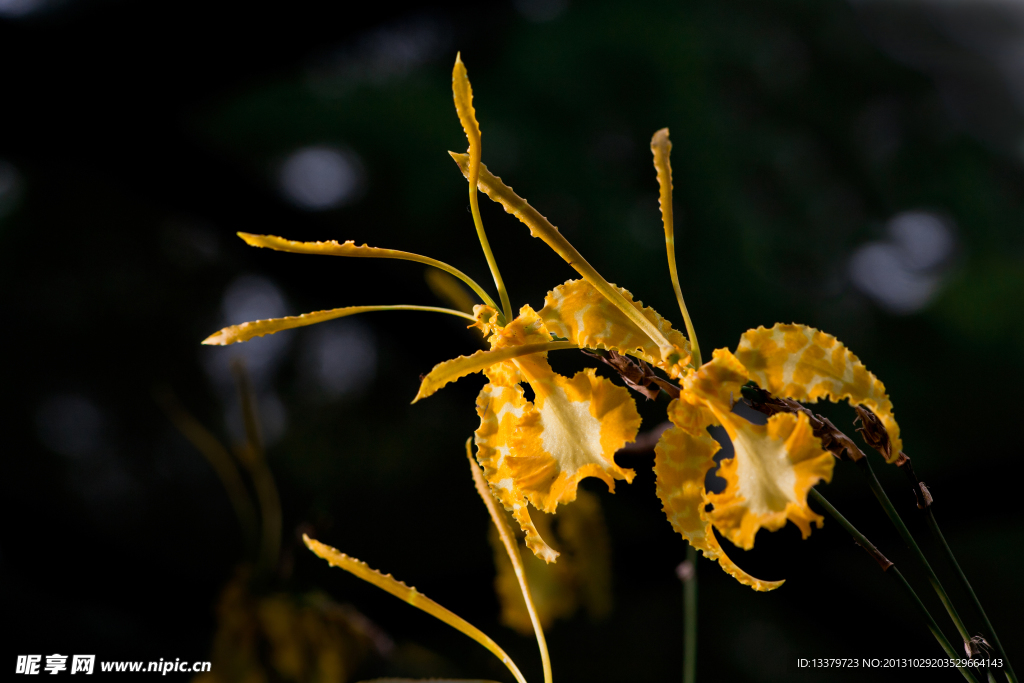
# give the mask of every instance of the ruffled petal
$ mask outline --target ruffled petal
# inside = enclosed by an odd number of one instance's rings
[[[807,415],[784,413],[771,416],[767,425],[756,425],[733,413],[718,416],[727,430],[735,450],[735,457],[722,461],[716,474],[727,481],[726,489],[721,494],[707,494],[707,501],[715,506],[708,515],[715,527],[734,544],[744,549],[752,549],[757,531],[763,527],[771,531],[779,530],[789,520],[799,527],[804,538],[810,535],[812,522],[821,527],[824,519],[807,506],[807,495],[811,487],[821,481],[830,482],[835,458],[821,447],[820,440],[814,436]]]
[[[503,386],[488,384],[481,390],[477,400],[477,412],[482,421],[474,436],[477,447],[477,458],[494,495],[513,516],[523,530],[528,548],[544,561],[553,562],[559,554],[549,546],[540,535],[530,517],[526,497],[516,483],[509,463],[518,426],[527,414],[536,409],[525,398],[523,390],[519,385]]]
[[[902,448],[898,427],[893,414],[893,407],[882,382],[869,372],[860,360],[833,336],[803,325],[777,324],[770,329],[762,327],[744,332],[735,354],[753,380],[762,388],[776,396],[811,402],[824,398],[837,402],[847,398],[852,405],[860,405],[871,409],[883,423],[893,445],[891,462],[897,458]]]
[[[689,431],[695,426],[713,421],[713,416],[699,406],[676,400],[669,407],[669,416],[677,426],[665,431],[655,448],[656,491],[672,527],[692,545],[710,559],[718,561],[721,567],[738,581],[758,591],[772,590],[782,585],[783,581],[763,581],[748,574],[733,563],[719,544],[705,510],[707,499],[704,484],[706,474],[714,465],[714,456],[721,446],[702,428]]]
[[[728,349],[717,349],[712,360],[685,378],[683,396],[692,402],[695,398],[714,415],[714,420],[725,427],[736,453],[735,457],[723,461],[716,475],[727,481],[727,487],[722,494],[708,494],[707,501],[713,503],[715,509],[707,515],[718,530],[737,546],[746,549],[753,547],[756,532],[762,527],[774,531],[784,526],[788,518],[797,525],[805,538],[809,535],[811,522],[821,525],[823,518],[809,509],[806,499],[809,489],[821,480],[830,481],[835,459],[821,447],[820,440],[814,436],[807,415],[780,414],[771,417],[767,425],[755,425],[732,411],[734,399],[739,396],[740,388],[751,379],[747,369]]]
[[[586,280],[571,280],[549,292],[545,299],[545,304],[539,315],[550,332],[568,339],[583,348],[604,349],[634,356],[663,369],[673,378],[680,376],[685,365],[690,362],[690,346],[684,335],[671,327],[671,323],[651,308],[634,301],[630,293],[621,287],[615,289],[677,349],[679,361],[671,365],[664,362],[658,345],[603,294]]]
[[[636,472],[621,468],[614,461],[614,453],[637,436],[641,420],[629,391],[596,374],[594,369],[583,370],[570,379],[552,372],[540,376],[538,367],[521,367],[536,395],[533,409],[525,411],[519,422],[510,457],[506,459],[516,483],[534,506],[546,512],[554,512],[557,505],[574,501],[579,480],[590,476],[602,479],[613,492],[615,479],[631,482]]]

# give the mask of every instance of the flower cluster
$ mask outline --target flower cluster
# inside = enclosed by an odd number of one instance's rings
[[[790,520],[806,535],[823,520],[806,505],[809,488],[832,477],[833,456],[823,449],[804,414],[774,414],[765,425],[754,424],[732,411],[741,387],[750,381],[776,396],[800,401],[843,400],[870,409],[880,420],[899,454],[899,430],[883,385],[848,349],[831,336],[806,326],[781,324],[745,332],[735,350],[718,349],[704,365],[679,285],[675,261],[669,136],[666,128],[656,133],[651,142],[665,231],[670,275],[685,325],[686,335],[627,291],[606,281],[549,221],[481,163],[481,136],[465,66],[457,57],[453,75],[454,104],[469,142],[468,154],[451,154],[469,183],[470,210],[499,295],[500,306],[476,282],[449,264],[411,253],[338,242],[294,242],[277,237],[239,233],[250,245],[298,253],[410,260],[436,267],[465,282],[482,300],[472,311],[410,305],[348,307],[232,326],[210,336],[204,344],[226,344],[357,313],[382,310],[424,310],[462,316],[483,333],[489,348],[441,363],[424,378],[415,400],[426,398],[450,382],[481,371],[487,380],[476,401],[481,423],[475,434],[476,456],[492,495],[511,513],[525,534],[528,548],[550,563],[559,556],[531,521],[530,507],[550,513],[576,500],[578,483],[587,476],[603,480],[613,492],[616,480],[632,481],[635,473],[616,464],[614,454],[637,436],[641,420],[629,390],[587,368],[570,378],[554,372],[547,353],[568,349],[586,349],[630,356],[663,372],[659,382],[679,392],[666,409],[673,427],[663,434],[656,448],[657,493],[674,530],[739,581],[757,590],[771,590],[783,582],[755,579],[728,559],[712,528],[741,548],[751,548],[758,529],[778,530]],[[539,311],[525,305],[514,315],[479,215],[478,190],[504,207],[572,266],[582,276],[551,289]],[[709,493],[703,484],[719,447],[706,428],[721,424],[735,448],[735,457],[722,461],[718,474],[728,483],[723,493]]]

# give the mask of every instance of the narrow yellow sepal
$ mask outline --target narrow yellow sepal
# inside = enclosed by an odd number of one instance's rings
[[[474,320],[473,316],[451,309],[435,307],[408,305],[393,305],[389,306],[361,306],[345,307],[280,318],[259,320],[226,327],[204,339],[202,345],[226,345],[248,341],[253,338],[275,333],[284,330],[307,326],[326,321],[366,312],[403,310],[408,311],[420,311],[444,313]]]
[[[473,457],[471,448],[472,438],[466,441],[467,457],[470,463],[472,477],[478,493],[483,501],[494,524],[491,530],[492,545],[496,536],[504,553],[499,553],[497,558],[499,567],[508,569],[512,575],[512,595],[518,598],[518,602],[526,616],[528,630],[532,629],[536,636],[546,682],[551,680],[551,669],[549,653],[543,631],[543,621],[536,608],[518,542],[507,520],[506,513],[499,508],[482,471]],[[548,565],[535,558],[529,558],[544,566]],[[508,585],[507,581],[501,585]]]
[[[674,289],[680,311],[683,316],[696,366],[701,365],[701,354],[692,323],[684,299],[679,282],[675,250],[672,170],[671,171],[670,155],[672,147],[668,128],[659,129],[652,137],[651,146],[659,189],[659,203],[663,221],[670,278]]]
[[[467,284],[483,301],[492,306],[496,306],[488,294],[473,280],[463,272],[439,260],[409,252],[365,245],[358,246],[351,240],[341,243],[334,241],[301,242],[270,235],[261,235],[239,232],[238,236],[251,246],[271,249],[279,251],[293,253],[361,258],[375,258],[411,261],[437,268],[452,275]]]
[[[893,414],[893,407],[882,382],[868,370],[858,358],[833,336],[803,325],[777,324],[769,329],[762,327],[744,333],[734,355],[760,387],[774,395],[800,401],[816,402],[823,397],[835,402],[847,399],[851,405],[860,405],[871,409],[880,419],[888,432],[892,445],[891,463],[897,458],[902,448],[898,427]]]
[[[428,397],[446,385],[470,374],[483,371],[499,363],[535,353],[544,353],[549,351],[576,348],[576,345],[570,342],[541,342],[519,346],[513,346],[492,350],[480,350],[469,356],[462,356],[438,364],[422,380],[419,391],[412,403]]]
[[[208,345],[226,345],[248,341],[253,338],[275,333],[283,330],[297,328],[373,310],[378,310],[375,306],[356,306],[339,308],[280,318],[259,320],[226,327],[204,339],[201,344]]]
[[[482,645],[502,661],[519,683],[525,683],[525,679],[509,656],[491,639],[481,631],[460,617],[409,586],[395,579],[390,575],[385,575],[371,568],[365,563],[311,538],[303,534],[304,543],[315,554],[333,566],[343,569],[363,580],[374,585],[455,628]]]
[[[469,142],[470,155],[479,159],[480,151],[481,133],[472,101],[473,97],[472,89],[466,68],[461,59],[461,53],[458,53],[454,67],[452,80],[454,100],[458,117]]]
[[[623,299],[660,332],[676,350],[678,361],[670,364],[664,362],[658,345],[628,317],[586,280],[570,280],[549,292],[545,299],[545,304],[539,314],[549,332],[569,340],[582,348],[613,350],[619,353],[634,356],[661,368],[673,378],[680,376],[683,368],[690,360],[690,346],[683,334],[672,328],[671,323],[653,309],[633,300],[631,293],[623,288],[616,288]]]

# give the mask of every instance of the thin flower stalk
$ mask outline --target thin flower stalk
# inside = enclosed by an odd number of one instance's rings
[[[1016,683],[1017,679],[1005,651],[991,622],[972,586],[960,566],[939,527],[933,509],[934,499],[929,489],[918,477],[911,460],[903,451],[898,451],[895,463],[911,482],[918,508],[924,516],[933,536],[943,549],[949,561],[981,616],[990,637],[1003,661],[1005,674],[1009,683]],[[893,448],[884,429],[880,428],[878,417],[868,410],[857,409],[858,419],[861,423],[857,430],[868,444],[888,460],[893,455]]]
[[[912,587],[895,565],[886,559],[882,553],[833,506],[815,489],[811,489],[810,496],[836,520],[854,539],[862,548],[880,564],[883,572],[892,576],[908,596],[924,619],[929,630],[949,657],[954,660],[961,659],[939,627],[934,618]],[[978,683],[972,673],[963,667],[957,667],[965,679],[972,683]]]
[[[944,550],[948,560],[955,570],[962,584],[972,599],[985,624],[988,633],[991,637],[1004,664],[1004,671],[1009,683],[1017,683],[1017,678],[996,632],[991,622],[973,588],[959,564],[951,548],[948,544],[938,525],[930,506],[923,510],[927,522],[934,536]]]
[[[688,576],[683,577],[684,613],[683,683],[696,683],[697,648],[698,638],[698,576],[697,572],[698,556],[696,548],[688,544],[685,564]]]
[[[937,575],[883,489],[871,465],[868,456],[858,460],[857,464],[865,475],[869,486],[891,522],[894,526],[905,543],[912,551],[925,570],[930,584],[942,603],[957,629],[964,643],[965,649],[968,656],[972,654],[970,643],[971,637]]]

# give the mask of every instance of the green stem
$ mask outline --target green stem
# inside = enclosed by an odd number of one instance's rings
[[[960,659],[932,616],[913,588],[899,570],[880,553],[877,548],[814,488],[809,491],[809,497],[813,499],[827,511],[854,539],[861,546],[881,565],[885,573],[891,575],[909,597],[924,619],[929,630],[949,657],[954,660]],[[966,669],[962,667],[957,667],[966,680],[974,683],[978,683],[976,678]]]
[[[857,463],[867,478],[869,486],[885,512],[906,544],[910,548],[924,568],[927,574],[929,582],[939,598],[956,627],[964,643],[969,657],[970,648],[966,647],[970,640],[970,636],[937,575],[889,499],[872,468],[868,457],[857,459]]]
[[[697,552],[694,546],[687,544],[687,562],[689,570],[688,576],[683,579],[684,617],[684,644],[683,683],[695,683],[696,679],[697,638],[698,631],[697,610]]]
[[[924,508],[924,513],[930,529],[940,545],[944,550],[949,561],[954,568],[963,586],[967,591],[983,619],[988,633],[992,638],[1002,660],[1007,678],[1010,683],[1017,683],[1017,677],[1010,664],[1005,651],[998,637],[992,624],[968,579],[962,570],[938,525],[931,507]]]

